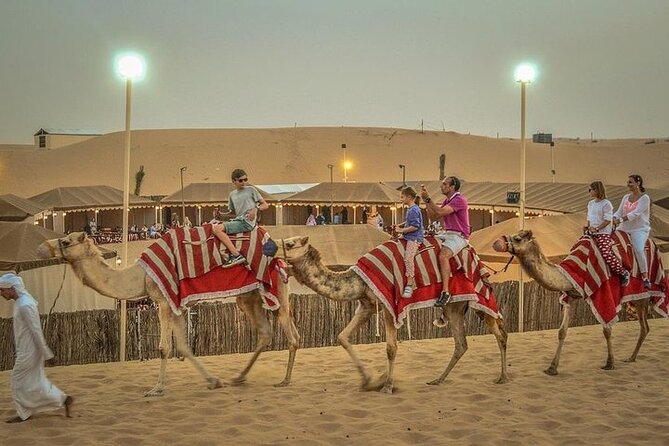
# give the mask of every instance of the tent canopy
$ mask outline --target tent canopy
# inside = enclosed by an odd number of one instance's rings
[[[7,194],[5,195],[0,195],[0,221],[22,221],[31,216],[39,215],[48,208],[36,202],[16,196],[12,194]]]
[[[123,207],[123,191],[109,186],[101,185],[97,186],[61,187],[50,190],[30,198],[32,200],[49,209],[55,210],[98,209],[111,209]],[[136,196],[131,194],[129,197],[129,203],[131,207],[152,207],[158,203],[150,199]]]
[[[184,187],[183,192],[184,203],[192,205],[197,204],[220,204],[227,203],[229,194],[236,188],[232,183],[191,183]],[[166,205],[180,205],[182,202],[182,196],[181,189],[180,189],[161,200],[161,204]],[[254,185],[266,202],[277,202],[276,198],[272,195]]]
[[[40,259],[37,254],[37,250],[40,244],[46,240],[63,237],[63,235],[33,224],[28,222],[0,222],[0,271],[12,271],[19,272],[36,268],[62,263],[61,259]],[[111,258],[116,256],[116,252],[101,248],[104,258]]]
[[[588,193],[589,184],[581,183],[556,183],[534,182],[526,184],[526,210],[533,212],[546,212],[569,213],[582,212],[591,198]],[[466,182],[462,181],[461,191],[473,209],[490,209],[494,206],[499,209],[518,209],[518,204],[507,204],[506,199],[506,192],[519,191],[519,183]],[[433,181],[415,182],[406,182],[419,192],[421,184],[425,185],[431,197],[441,202],[442,196],[440,189],[441,181]],[[626,186],[619,186],[607,185],[606,189],[608,198],[616,209],[624,195],[630,192]],[[669,198],[669,190],[647,189],[648,194],[656,203]],[[393,187],[399,187],[402,182],[393,182],[387,184]]]
[[[283,200],[282,203],[299,205],[320,204],[324,205],[332,203],[337,206],[348,205],[379,205],[390,206],[399,202],[399,192],[386,184],[377,182],[375,183],[328,183],[319,184],[304,191],[295,194]]]

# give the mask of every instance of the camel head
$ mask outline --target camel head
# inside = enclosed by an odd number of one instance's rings
[[[97,256],[101,255],[99,250],[95,246],[92,240],[83,232],[74,232],[62,238],[47,240],[42,243],[38,248],[38,256],[43,259],[56,258],[62,258],[70,263],[85,256]]]
[[[522,230],[512,235],[503,235],[493,243],[493,249],[498,252],[508,252],[514,255],[519,255],[521,256],[526,253],[528,249],[535,240],[531,230]]]
[[[278,244],[279,249],[278,254],[283,257],[289,263],[293,263],[305,256],[310,246],[308,236],[295,236],[285,239],[281,239]]]

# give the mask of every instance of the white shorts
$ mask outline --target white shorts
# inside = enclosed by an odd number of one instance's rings
[[[439,234],[436,236],[440,241],[442,246],[447,248],[451,251],[453,256],[457,255],[458,253],[468,245],[468,241],[458,232],[452,231],[446,231],[446,232]]]

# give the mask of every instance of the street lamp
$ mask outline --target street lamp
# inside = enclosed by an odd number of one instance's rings
[[[405,174],[406,170],[406,165],[402,164],[399,164],[399,168],[402,170],[402,186],[403,188],[406,187],[406,183],[405,178],[406,178]]]
[[[525,211],[526,164],[526,144],[525,137],[526,115],[526,86],[533,81],[535,74],[535,70],[533,66],[529,64],[520,64],[515,71],[515,80],[521,85],[521,132],[520,141],[521,145],[520,156],[520,204],[519,215],[520,221],[519,226],[521,230],[524,229]],[[524,331],[524,284],[522,267],[520,268],[519,279],[519,332]]]
[[[123,200],[122,265],[125,269],[128,264],[128,221],[130,181],[130,147],[131,135],[130,131],[131,113],[131,103],[132,81],[142,79],[145,71],[145,65],[143,60],[138,54],[126,54],[117,58],[116,63],[116,68],[117,72],[126,82],[125,136],[124,151],[124,191]],[[120,361],[124,363],[126,354],[126,346],[127,310],[126,300],[121,300],[120,335]]]
[[[181,186],[181,194],[182,214],[182,224],[186,223],[185,222],[185,208],[184,193],[183,176],[183,172],[188,168],[185,166],[180,168]]]
[[[333,164],[328,164],[327,167],[329,168],[330,172],[330,199],[331,197],[330,204],[330,218],[333,218],[333,168]]]
[[[344,178],[344,182],[347,182],[348,178],[348,170],[352,167],[352,163],[347,159],[346,153],[346,149],[347,147],[345,143],[341,143],[341,147],[343,150],[344,155],[343,159]]]

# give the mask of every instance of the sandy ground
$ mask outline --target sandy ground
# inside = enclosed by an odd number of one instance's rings
[[[1,435],[14,445],[63,444],[140,445],[177,444],[209,445],[226,444],[456,444],[617,444],[669,444],[665,413],[669,403],[667,348],[669,325],[666,320],[652,320],[650,334],[636,363],[622,363],[636,342],[638,323],[619,323],[614,331],[614,344],[619,362],[615,371],[599,370],[605,359],[605,345],[599,325],[571,329],[558,377],[548,377],[541,372],[549,363],[556,343],[556,331],[511,334],[509,342],[509,367],[511,382],[500,386],[492,383],[499,371],[498,351],[492,335],[469,338],[469,351],[442,386],[432,387],[424,384],[440,374],[454,347],[451,339],[403,342],[399,347],[396,374],[397,391],[392,395],[359,392],[359,378],[342,347],[299,350],[292,385],[286,388],[272,387],[283,378],[287,352],[264,353],[244,386],[209,391],[191,364],[170,360],[168,366],[167,395],[161,398],[145,398],[142,393],[155,383],[160,361],[101,364],[50,368],[47,373],[54,383],[76,398],[72,419],[65,418],[62,411],[39,415],[24,424],[0,426]],[[227,381],[242,368],[249,354],[202,358],[206,367]],[[383,343],[355,347],[373,371],[381,371],[386,361]],[[9,389],[10,371],[0,373],[0,415],[7,417],[14,415]]]

